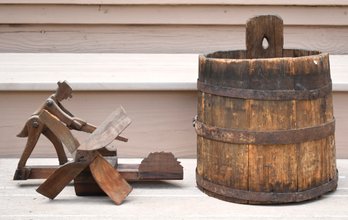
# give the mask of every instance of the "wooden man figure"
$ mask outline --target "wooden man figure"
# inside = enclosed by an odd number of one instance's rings
[[[25,178],[22,173],[24,172],[24,168],[28,159],[37,143],[41,133],[49,139],[52,143],[55,148],[58,158],[59,164],[63,164],[68,161],[61,141],[57,137],[39,118],[38,116],[43,110],[47,110],[50,113],[56,117],[62,122],[70,129],[78,130],[90,133],[94,131],[96,127],[79,118],[76,117],[67,110],[61,103],[64,100],[72,97],[72,90],[66,81],[58,82],[58,87],[55,93],[48,97],[47,99],[39,109],[35,111],[32,115],[27,121],[24,127],[17,137],[27,137],[27,142],[24,150],[17,166],[17,170],[14,177],[15,180],[23,179]],[[122,141],[127,141],[127,139],[119,136],[120,137],[115,138]]]

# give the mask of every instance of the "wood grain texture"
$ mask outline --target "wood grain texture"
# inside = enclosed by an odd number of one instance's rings
[[[0,23],[5,24],[124,24],[135,24],[150,25],[161,24],[169,25],[178,24],[193,25],[197,24],[204,25],[242,25],[250,18],[256,15],[276,14],[282,17],[286,25],[339,25],[346,26],[347,6],[332,6],[328,7],[322,6],[311,7],[297,6],[288,6],[284,7],[267,5],[263,6],[219,5],[149,5],[81,5],[15,5],[5,4],[0,6]]]
[[[315,51],[289,50],[283,50],[283,36],[275,33],[282,33],[282,22],[280,18],[269,16],[259,16],[250,20],[247,24],[247,51],[239,51],[217,52],[200,56],[199,61],[198,98],[198,116],[196,122],[196,126],[198,138],[198,149],[197,172],[197,183],[200,188],[209,195],[229,201],[241,203],[260,204],[298,202],[315,198],[325,193],[336,189],[337,183],[336,163],[334,139],[334,130],[321,136],[313,129],[334,120],[331,90],[320,96],[293,97],[283,93],[278,100],[271,91],[307,91],[331,84],[329,61],[329,56]],[[297,136],[291,137],[290,141],[285,143],[276,142],[281,138],[276,135],[269,135],[267,144],[260,141],[249,141],[248,133],[273,132],[301,129],[310,129],[306,136],[316,135],[313,139],[300,141]],[[235,173],[231,170],[236,166],[226,167],[227,162],[235,159],[237,164],[243,164],[248,169],[243,173]],[[237,146],[243,147],[247,144],[247,159],[239,157],[240,153],[232,152],[228,149]],[[239,187],[235,188],[234,182],[245,178],[248,185],[244,189]],[[261,44],[265,36],[269,41],[269,48],[264,49]],[[197,129],[198,124],[207,125],[206,132],[202,133]],[[235,135],[235,129],[240,132],[236,139],[226,139],[222,137]],[[231,106],[243,106],[243,111],[230,110]],[[306,193],[313,188],[320,189],[318,193]],[[328,183],[334,181],[333,185],[325,187]],[[220,148],[223,144],[230,148]],[[212,128],[221,128],[218,132]],[[261,95],[254,95],[262,91]],[[242,123],[235,123],[241,119]],[[210,133],[218,137],[211,137]],[[282,138],[285,134],[279,134]]]
[[[127,113],[133,122],[124,132],[124,135],[130,139],[126,144],[118,141],[113,144],[118,150],[119,157],[145,157],[151,152],[162,151],[173,152],[176,157],[195,157],[195,142],[196,136],[192,124],[192,119],[196,112],[196,92],[168,92],[164,91],[160,92],[120,92],[77,92],[73,94],[73,98],[63,103],[65,107],[77,116],[83,118],[88,122],[98,126],[112,110],[121,105],[126,109]],[[16,135],[23,125],[23,123],[32,112],[51,92],[0,92],[1,121],[0,150],[1,157],[19,157],[25,145],[26,140],[22,138],[17,138]],[[40,139],[31,157],[55,157],[55,152],[53,146],[45,138]],[[89,136],[86,133],[73,131],[74,136],[79,140],[83,140]]]
[[[87,121],[97,125],[109,114],[110,110],[116,108],[120,103],[126,108],[129,115],[132,119],[133,123],[124,133],[129,139],[128,143],[118,143],[117,145],[120,157],[145,157],[149,152],[160,151],[171,151],[178,157],[196,157],[196,135],[191,124],[193,116],[197,114],[197,95],[195,91],[190,92],[163,92],[159,93],[153,92],[75,92],[72,100],[64,103],[69,109],[80,117],[87,119]],[[22,138],[17,138],[16,135],[23,125],[28,116],[51,92],[0,92],[0,104],[2,113],[0,117],[2,123],[0,127],[0,157],[19,157],[25,145],[26,140]],[[348,139],[345,131],[348,131],[348,117],[347,113],[348,93],[344,92],[333,92],[333,99],[334,113],[336,120],[336,140],[337,158],[348,158],[348,149],[344,146],[348,146]],[[31,157],[55,157],[56,153],[50,143],[43,138],[39,142]],[[81,132],[74,132],[79,141],[87,137],[87,136]],[[105,108],[97,108],[94,103],[97,103]],[[160,134],[154,137],[153,133]],[[157,117],[153,116],[157,113]]]
[[[17,163],[17,159],[2,159],[0,161],[0,171],[1,175],[0,182],[0,207],[3,207],[0,214],[0,219],[74,219],[113,219],[117,218],[124,219],[158,220],[181,219],[214,220],[245,219],[262,220],[266,219],[275,220],[291,220],[346,219],[348,215],[347,205],[348,199],[348,160],[338,160],[337,164],[340,171],[340,177],[337,191],[324,196],[314,201],[294,205],[268,206],[232,204],[210,197],[203,193],[197,188],[194,175],[196,164],[196,159],[179,159],[185,170],[183,180],[141,183],[132,183],[133,190],[124,204],[118,207],[113,206],[108,197],[77,197],[74,193],[74,187],[70,186],[64,189],[56,201],[49,201],[35,192],[37,185],[43,180],[35,180],[19,183],[11,180],[13,169]],[[50,164],[55,162],[56,158],[44,159],[35,158],[33,164]],[[119,163],[139,163],[140,159],[122,159]]]
[[[90,53],[0,53],[1,78],[0,85],[0,90],[4,92],[9,91],[52,91],[56,86],[59,80],[66,79],[72,86],[75,91],[197,91],[198,61],[198,54],[136,54],[112,53],[113,54]],[[348,91],[348,78],[346,74],[348,67],[348,55],[330,55],[330,63],[331,75],[333,83],[333,91]],[[270,83],[267,85],[274,85]]]
[[[247,21],[246,28],[246,56],[248,59],[259,58],[266,58],[283,57],[283,47],[284,43],[283,30],[283,21],[280,17],[268,15],[269,16],[258,16],[251,19]]]
[[[130,26],[126,25],[50,25],[0,25],[0,52],[26,52],[46,52],[51,53],[55,52],[76,53],[181,53],[207,53],[213,51],[243,49],[245,48],[245,30],[244,26],[238,25],[220,25],[216,26],[208,25],[134,25]],[[323,51],[333,54],[348,54],[348,27],[344,26],[284,26],[284,48],[297,48]]]
[[[150,180],[153,179],[153,180],[160,179],[161,176],[165,179],[182,179],[183,177],[183,168],[172,153],[168,152],[151,152],[147,157],[142,160],[139,166],[139,173],[140,179]]]
[[[265,0],[261,2],[257,0],[194,0],[164,0],[160,1],[150,0],[134,0],[132,1],[122,0],[62,0],[7,0],[0,0],[0,4],[69,4],[85,5],[86,4],[91,5],[95,4],[100,5],[144,5],[148,4],[153,5],[207,5],[305,5],[309,6],[324,5],[328,6],[335,5],[333,6],[342,5],[348,5],[348,2],[345,0],[333,0],[329,1],[323,0],[308,0],[304,1],[296,0]]]
[[[36,191],[41,194],[51,199],[54,199],[72,180],[80,173],[86,168],[87,168],[90,162],[79,163],[72,162],[68,163],[67,163],[62,166],[52,174],[51,174],[47,180],[38,187]]]
[[[0,52],[84,52],[179,53],[205,53],[211,51],[244,48],[244,43],[238,39],[244,39],[244,25],[246,20],[256,15],[269,14],[276,14],[282,17],[287,28],[292,30],[293,38],[289,38],[290,47],[325,51],[337,54],[347,54],[347,50],[347,5],[346,1],[331,1],[327,2],[322,0],[290,1],[269,0],[260,2],[252,0],[248,1],[233,0],[227,1],[202,0],[198,1],[168,0],[159,2],[138,0],[133,2],[113,0],[102,1],[98,0],[50,1],[33,0],[27,1],[11,1],[1,0],[0,5]]]
[[[123,107],[119,107],[114,111],[91,133],[86,140],[82,141],[80,147],[79,145],[79,150],[86,150],[88,151],[97,150],[107,146],[112,143],[112,142],[122,131],[128,127],[131,122],[131,120],[127,115]]]
[[[99,186],[115,203],[115,204],[119,205],[125,200],[128,195],[132,190],[132,188],[127,182],[114,167],[110,164],[100,155],[98,155],[89,166],[92,174]]]
[[[49,111],[44,110],[39,116],[42,122],[57,136],[68,150],[70,153],[74,153],[80,144],[79,143],[73,135],[67,126],[61,122],[58,118],[48,112]]]

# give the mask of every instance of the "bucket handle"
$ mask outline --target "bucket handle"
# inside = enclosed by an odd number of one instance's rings
[[[264,15],[252,18],[247,22],[246,27],[246,46],[247,52],[246,57],[247,59],[260,58],[268,58],[283,57],[283,21],[280,17],[272,15]]]

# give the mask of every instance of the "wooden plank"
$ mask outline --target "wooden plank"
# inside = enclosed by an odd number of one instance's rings
[[[249,145],[249,190],[259,192],[293,192],[297,191],[297,173],[296,150],[296,144],[290,144],[288,145]],[[250,117],[250,126],[249,130],[265,131],[274,130],[282,130],[293,129],[295,126],[296,113],[294,109],[294,101],[276,101],[250,100],[250,107],[249,111]]]
[[[0,84],[0,91],[52,91],[56,86],[57,81],[64,79],[70,83],[74,91],[146,91],[196,91],[197,87],[198,63],[198,54],[57,54],[32,54],[15,53],[11,54],[0,54],[0,71],[2,78]],[[347,55],[330,55],[331,71],[334,91],[348,91],[348,82],[347,69],[348,71]]]
[[[67,80],[75,91],[89,87],[93,90],[112,90],[117,89],[121,91],[124,90],[190,90],[196,87],[197,71],[197,55],[187,55],[143,54],[136,55],[128,54],[82,54],[78,55],[74,54],[45,54],[32,54],[32,56],[27,54],[11,54],[0,61],[3,67],[0,71],[3,75],[1,85],[7,84],[9,89],[14,89],[13,83],[18,83],[18,89],[31,90],[41,87],[37,83],[39,78],[42,83],[42,89],[52,90],[52,88],[56,88],[56,82],[62,79]],[[21,59],[22,65],[15,64]],[[26,84],[30,84],[34,87],[25,87]],[[17,55],[23,58],[17,57]]]
[[[226,143],[205,139],[198,137],[197,142],[197,158],[198,156],[197,167],[198,174],[207,180],[227,187],[244,190],[248,190],[248,149],[247,145],[242,145]],[[198,93],[198,120],[212,126],[223,127],[241,128],[242,129],[247,126],[245,106],[244,100],[232,99],[202,93]]]
[[[99,154],[93,161],[89,166],[92,174],[99,186],[114,202],[115,204],[119,205],[125,200],[128,195],[132,190],[132,186],[128,184],[126,180],[122,177],[120,173]]]
[[[329,177],[335,176],[335,165],[336,167],[335,159],[331,156],[335,156],[332,152],[335,146],[332,142],[332,136],[326,137],[328,138],[302,143],[297,146],[298,154],[298,184],[299,190],[306,190],[320,185],[324,182],[329,180]],[[327,97],[315,100],[298,101],[296,106],[298,114],[297,115],[297,127],[305,127],[314,126],[332,120],[332,106],[331,102],[326,100]]]
[[[338,160],[338,167],[340,171],[338,190],[333,193],[328,194],[317,200],[295,205],[269,206],[257,206],[243,205],[225,202],[208,196],[196,188],[195,175],[196,159],[179,159],[185,169],[184,180],[174,181],[139,183],[131,183],[134,189],[124,204],[116,208],[107,197],[78,197],[74,195],[74,186],[68,186],[55,201],[50,201],[36,193],[35,190],[42,180],[33,180],[19,183],[11,180],[13,169],[16,165],[18,159],[0,159],[0,206],[1,208],[0,219],[59,219],[63,218],[70,219],[113,219],[117,217],[123,219],[143,219],[147,220],[180,219],[225,219],[251,219],[262,220],[266,219],[277,220],[282,219],[286,220],[301,219],[307,220],[324,219],[346,219],[348,215],[347,205],[348,199],[348,160]],[[54,162],[54,159],[36,159],[32,162],[36,164]],[[122,159],[121,163],[138,163],[138,160],[130,159]]]
[[[298,25],[302,26],[313,25],[324,25],[347,26],[346,22],[347,6],[334,6],[326,7],[322,6],[310,7],[287,6],[285,7],[265,5],[266,6],[214,5],[168,5],[154,5],[150,6],[144,5],[85,5],[81,6],[77,5],[14,5],[6,4],[0,6],[0,23],[5,24],[124,24],[140,24],[144,25],[167,24],[173,25],[178,24],[193,25],[197,24],[204,25],[244,25],[248,19],[256,15],[269,14],[275,14],[282,17],[285,25]]]
[[[84,150],[88,151],[97,150],[107,146],[112,143],[113,140],[128,127],[132,120],[127,116],[125,109],[121,106],[115,110],[91,133],[86,140],[82,141],[78,149],[80,150]]]
[[[6,53],[10,52],[19,53],[118,53],[207,53],[222,50],[236,50],[245,48],[245,27],[241,25],[236,26],[230,25],[221,25],[217,26],[207,25],[202,26],[198,25],[136,25],[132,26],[124,25],[46,25],[0,25],[0,53]],[[284,26],[284,48],[296,48],[314,50],[318,50],[335,54],[348,54],[348,26],[335,27],[323,26]]]
[[[129,137],[129,143],[119,143],[118,147],[119,153],[122,157],[145,157],[149,152],[160,151],[169,151],[180,157],[196,157],[196,134],[191,124],[192,119],[197,113],[196,109],[197,95],[195,91],[190,92],[84,92],[75,92],[73,99],[63,104],[75,114],[93,124],[99,124],[109,114],[111,110],[121,104],[126,108],[129,115],[133,120],[133,124],[125,131],[125,136]],[[0,119],[2,123],[0,127],[0,146],[0,157],[19,157],[23,150],[26,142],[26,138],[18,138],[15,136],[22,127],[27,118],[37,106],[51,94],[50,92],[0,92],[0,104],[1,114]],[[346,132],[348,129],[348,117],[347,113],[348,93],[344,92],[334,92],[334,113],[336,120],[336,140],[337,158],[348,158],[348,139]],[[56,154],[53,147],[45,138],[41,138],[33,153],[33,157],[55,157]],[[87,134],[80,132],[76,133],[78,140],[84,140]],[[104,108],[96,108],[96,102]],[[159,135],[152,135],[155,133]]]
[[[120,91],[115,93],[101,92],[88,92],[86,93],[74,92],[72,99],[62,104],[78,117],[82,118],[95,125],[99,125],[111,111],[122,104],[133,122],[123,134],[130,139],[127,143],[119,142],[116,146],[120,157],[145,157],[151,152],[162,151],[173,152],[176,157],[194,157],[196,154],[196,135],[191,123],[193,118],[196,113],[196,92],[177,91],[173,92],[133,92],[129,93]],[[49,96],[52,92],[26,92],[18,93],[0,92],[0,104],[1,114],[0,119],[2,123],[0,127],[0,145],[5,147],[0,148],[0,157],[18,157],[22,152],[26,142],[26,138],[18,138],[15,136],[22,128],[27,118],[39,104]],[[39,141],[31,157],[56,157],[54,148],[44,137]],[[89,135],[82,132],[75,132],[74,134],[78,140],[83,140]]]
[[[325,0],[308,0],[304,1],[296,0],[264,0],[261,2],[257,0],[164,0],[160,1],[150,0],[134,0],[130,1],[124,0],[12,0],[0,0],[0,4],[83,4],[96,4],[101,5],[105,4],[110,5],[149,5],[147,4],[154,5],[210,5],[303,5],[310,6],[325,5],[327,6],[348,5],[348,0],[333,0],[329,1]]]

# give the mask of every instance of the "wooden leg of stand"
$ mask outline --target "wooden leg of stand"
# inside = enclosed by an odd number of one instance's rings
[[[51,130],[47,129],[42,133],[52,142],[52,143],[54,146],[58,157],[59,163],[60,165],[64,164],[69,161],[68,160],[62,144],[60,140],[57,137]]]
[[[43,124],[36,118],[32,118],[27,122],[28,134],[27,142],[24,150],[18,163],[16,172],[14,176],[14,180],[19,180],[26,179],[25,173],[27,173],[24,168],[28,159],[37,143],[38,140],[43,129]]]

